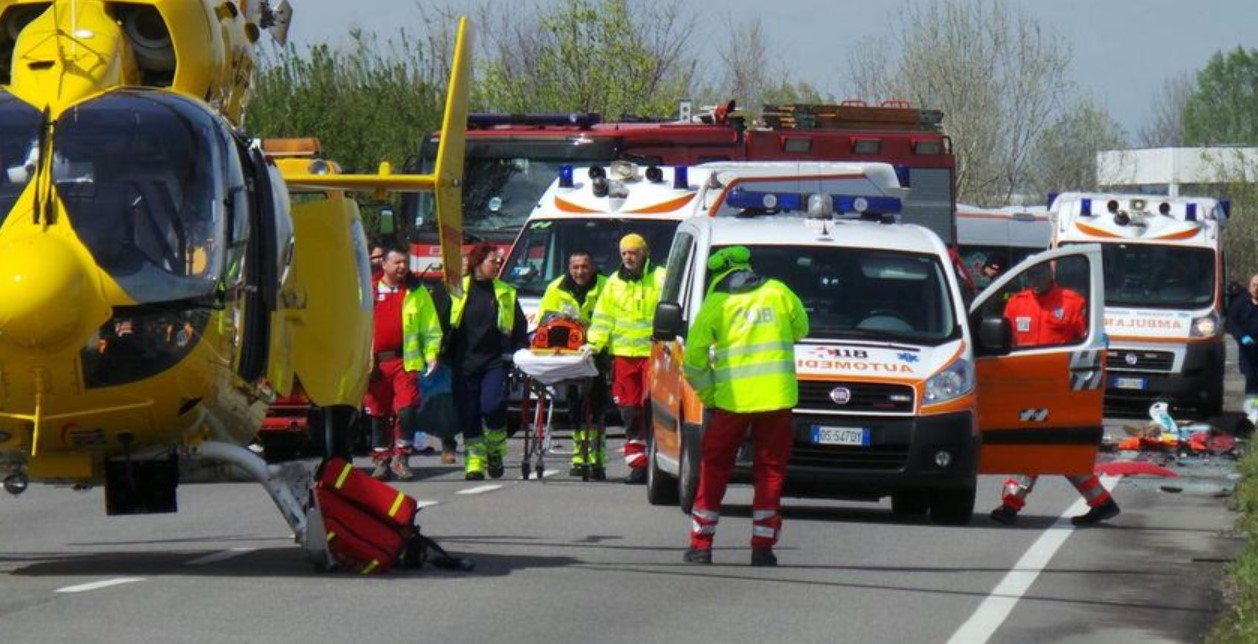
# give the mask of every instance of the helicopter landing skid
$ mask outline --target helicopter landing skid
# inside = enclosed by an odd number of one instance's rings
[[[300,460],[269,464],[260,456],[244,447],[216,441],[206,441],[192,448],[188,457],[195,459],[205,459],[226,462],[237,466],[265,488],[293,532],[295,540],[299,543],[312,563],[318,567],[326,567],[330,561],[322,519],[316,506],[310,500],[319,460]]]

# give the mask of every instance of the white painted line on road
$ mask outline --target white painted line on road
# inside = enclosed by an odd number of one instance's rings
[[[234,548],[227,550],[213,553],[196,558],[186,562],[185,565],[204,565],[223,561],[237,557],[254,551],[257,548]]]
[[[948,640],[948,644],[982,644],[988,641],[1007,618],[1020,599],[1030,587],[1073,531],[1074,527],[1069,521],[1072,516],[1082,513],[1087,506],[1084,499],[1080,498],[1065,511],[1031,546],[970,617]],[[1122,477],[1101,477],[1102,484],[1108,489],[1112,489]]]
[[[417,500],[416,504],[419,509],[437,505],[441,502],[437,500]]]
[[[143,581],[146,578],[134,577],[123,577],[78,585],[65,587],[57,589],[53,592],[62,593],[78,593],[101,589],[128,583]]]
[[[484,485],[456,491],[455,494],[466,495],[471,495],[484,493],[499,489],[501,489],[502,485]]]
[[[560,470],[556,469],[548,469],[543,471],[542,476],[547,478],[558,474]]]

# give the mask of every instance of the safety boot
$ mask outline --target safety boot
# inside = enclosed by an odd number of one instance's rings
[[[1012,525],[1016,523],[1018,511],[1007,505],[1003,504],[990,513],[990,518],[994,521],[1003,525]]]
[[[371,455],[374,465],[371,477],[376,480],[385,481],[389,479],[390,461],[387,450],[375,449]]]
[[[756,567],[773,567],[777,566],[777,558],[771,548],[753,548],[751,555],[750,565]]]
[[[640,468],[631,468],[624,482],[628,485],[642,485],[646,484],[647,474],[645,466]]]
[[[507,450],[507,431],[500,429],[486,429],[484,438],[487,455],[488,475],[493,479],[501,478],[504,473],[504,462]]]
[[[389,469],[397,480],[402,481],[410,481],[415,475],[407,463],[407,457],[404,455],[394,455],[389,464]]]
[[[484,480],[487,457],[485,444],[480,438],[475,440],[466,442],[464,458],[465,462],[465,480]]]
[[[1120,512],[1120,508],[1112,498],[1110,498],[1100,505],[1090,508],[1088,512],[1082,515],[1076,516],[1071,519],[1072,524],[1078,526],[1089,526],[1116,517]]]
[[[683,559],[684,563],[699,564],[712,564],[712,554],[711,549],[693,548],[688,548],[684,554]]]

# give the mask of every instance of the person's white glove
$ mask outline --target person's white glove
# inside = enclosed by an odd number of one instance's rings
[[[428,364],[428,367],[424,373],[424,377],[431,378],[435,373],[439,369],[440,365],[439,361],[435,360]]]

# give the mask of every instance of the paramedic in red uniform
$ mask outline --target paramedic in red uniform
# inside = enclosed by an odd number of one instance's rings
[[[1012,324],[1014,348],[1072,344],[1082,340],[1087,332],[1086,300],[1080,294],[1056,284],[1051,266],[1046,263],[1031,268],[1027,271],[1030,287],[1012,296],[1006,304],[1004,315]],[[1075,525],[1092,525],[1117,516],[1121,510],[1095,475],[1071,475],[1066,477],[1089,504],[1089,511],[1070,520]],[[1002,490],[1002,504],[989,514],[994,521],[1007,525],[1015,523],[1019,511],[1024,507],[1026,498],[1033,488],[1037,477],[1027,475],[1011,476],[1005,483]]]
[[[436,369],[442,334],[433,302],[427,291],[409,271],[407,251],[392,247],[385,252],[381,272],[373,278],[374,314],[372,373],[363,406],[371,420],[372,436],[372,458],[376,465],[372,477],[386,479],[391,471],[398,480],[408,480],[414,476],[407,463],[411,441],[409,433],[414,430],[414,415],[419,403],[418,373]]]

